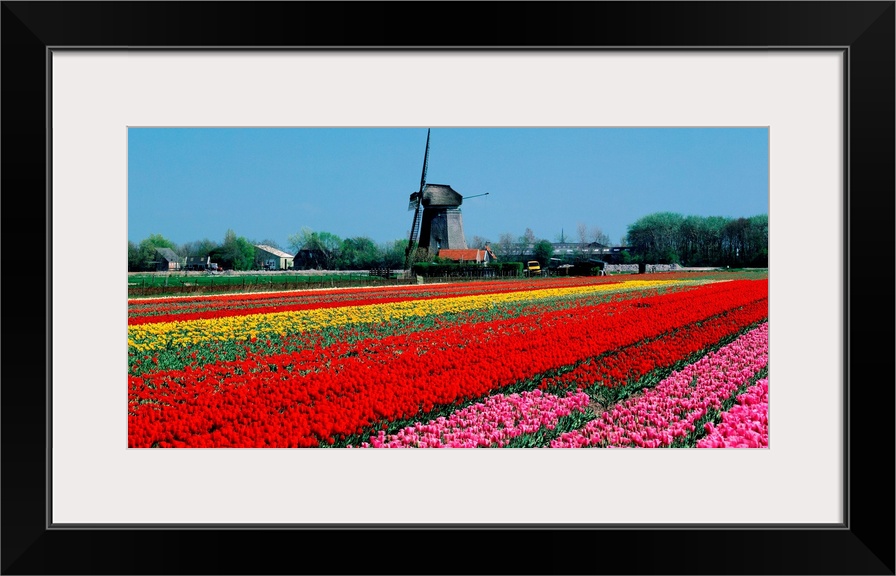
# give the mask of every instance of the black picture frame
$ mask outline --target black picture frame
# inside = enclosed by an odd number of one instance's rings
[[[8,313],[3,328],[2,449],[2,574],[236,574],[329,573],[349,574],[466,573],[553,574],[894,574],[894,397],[892,356],[894,199],[894,2],[456,2],[3,2],[2,16],[2,188],[8,200],[2,219],[7,238],[2,301]],[[77,245],[67,255],[51,255],[48,239],[49,53],[54,47],[111,48],[254,48],[297,47],[431,49],[496,48],[759,49],[843,50],[846,55],[845,118],[844,276],[824,275],[806,282],[843,282],[845,413],[845,523],[841,526],[740,527],[736,526],[623,527],[611,529],[416,526],[298,530],[270,528],[156,527],[58,529],[49,525],[47,505],[49,356],[51,273],[43,266],[18,267],[39,258],[77,257]],[[809,231],[808,250],[828,231]],[[551,493],[560,500],[571,487],[555,486]]]

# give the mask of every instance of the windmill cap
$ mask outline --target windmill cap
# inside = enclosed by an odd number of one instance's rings
[[[422,202],[424,206],[460,206],[463,199],[462,195],[452,189],[450,185],[436,184],[426,184],[424,188]]]

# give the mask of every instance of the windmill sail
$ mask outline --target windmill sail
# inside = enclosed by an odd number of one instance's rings
[[[414,214],[410,233],[409,242],[406,250],[405,261],[405,267],[409,270],[413,262],[413,258],[416,251],[417,237],[420,228],[421,202],[426,183],[425,181],[427,172],[429,152],[430,131],[428,128],[424,160],[419,190],[415,193],[411,194],[409,201],[409,210],[414,210]]]

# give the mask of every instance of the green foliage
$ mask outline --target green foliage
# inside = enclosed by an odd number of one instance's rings
[[[478,264],[461,263],[445,259],[436,259],[432,262],[416,262],[412,268],[414,274],[425,277],[466,277],[470,278],[487,277],[515,277],[522,276],[523,266],[522,262],[493,262],[486,265]]]
[[[128,271],[139,271],[139,251],[137,246],[133,241],[128,240]]]
[[[626,239],[632,253],[628,258],[623,255],[622,263],[672,264],[677,263],[687,266],[699,266],[766,267],[768,258],[768,216],[763,214],[747,218],[732,219],[716,216],[710,217],[684,216],[669,212],[648,214],[629,226]]]
[[[443,261],[421,262],[415,262],[412,267],[413,274],[425,277],[441,277],[462,276],[464,273],[473,268],[481,268],[481,265],[475,265],[463,264],[451,261],[445,262],[444,259],[439,259]]]
[[[176,247],[174,243],[160,234],[152,234],[143,240],[136,247],[130,240],[128,244],[128,271],[148,271],[155,270],[156,264],[159,258],[155,248],[169,248],[176,251]]]
[[[337,235],[327,232],[316,232],[305,226],[300,232],[289,237],[290,246],[294,248],[296,252],[305,251],[308,256],[296,263],[296,267],[331,269],[338,269],[344,241]]]
[[[144,274],[129,275],[128,297],[225,293],[235,293],[271,290],[302,290],[320,288],[351,287],[363,287],[395,284],[385,279],[370,276],[366,273],[347,273],[310,275],[270,274],[232,274],[198,275],[185,273]]]
[[[620,264],[634,264],[638,263],[644,257],[636,252],[630,251],[622,251],[620,257]]]
[[[552,441],[558,438],[564,433],[568,433],[582,428],[590,421],[598,417],[589,407],[582,411],[575,410],[568,414],[557,419],[552,429],[543,426],[534,432],[521,434],[508,440],[505,448],[537,448],[549,446]]]
[[[524,266],[522,262],[499,262],[490,264],[490,267],[494,268],[500,276],[522,276]]]
[[[238,237],[236,240],[236,248],[234,252],[234,270],[251,270],[254,264],[255,248],[245,237]]]
[[[220,246],[211,251],[212,260],[219,263],[225,269],[229,269],[241,271],[251,270],[253,268],[255,259],[255,246],[242,236],[237,236],[233,230],[229,229],[225,234],[224,241]]]
[[[337,265],[339,269],[352,270],[360,270],[378,268],[382,265],[382,256],[376,244],[369,237],[356,237],[343,240],[340,251]]]
[[[380,252],[382,256],[381,267],[388,269],[400,269],[404,267],[405,250],[407,245],[407,241],[402,239],[398,239],[380,246]]]
[[[550,261],[550,259],[553,255],[553,245],[548,241],[543,239],[538,241],[534,244],[533,255],[540,263],[542,267],[546,267]]]

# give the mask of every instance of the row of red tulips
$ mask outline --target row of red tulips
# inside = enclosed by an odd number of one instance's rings
[[[617,350],[608,355],[587,363],[583,363],[571,371],[542,381],[540,388],[547,390],[554,390],[576,387],[583,389],[595,386],[610,388],[637,381],[655,370],[670,367],[680,360],[702,352],[727,337],[768,317],[768,300],[759,300],[706,321],[689,325],[660,339]]]
[[[266,356],[313,350],[322,357],[331,353],[330,347],[356,343],[360,341],[441,329],[508,318],[539,317],[556,310],[572,310],[612,301],[620,301],[660,294],[659,288],[643,288],[637,291],[598,293],[548,301],[522,302],[456,312],[388,319],[380,322],[321,328],[307,332],[271,333],[245,339],[210,340],[194,344],[188,347],[177,346],[146,352],[130,351],[129,356],[129,375],[136,376],[160,369],[182,369],[188,366],[195,369],[211,363],[235,361],[254,356]],[[668,291],[693,289],[693,286],[664,286],[661,290]]]
[[[598,284],[618,283],[619,279],[607,278],[596,279],[581,277],[570,277],[521,282],[498,281],[457,284],[327,290],[281,292],[277,293],[224,295],[128,300],[128,324],[133,325],[146,323],[180,321],[236,315],[335,307],[453,297],[467,295],[518,292],[544,288],[556,288]]]

